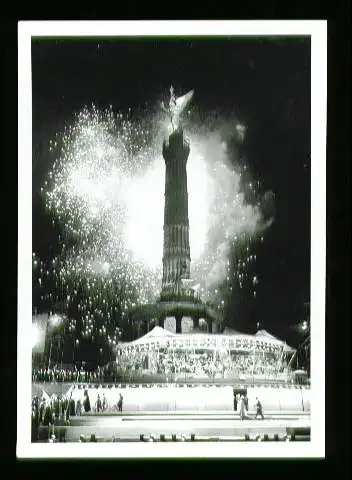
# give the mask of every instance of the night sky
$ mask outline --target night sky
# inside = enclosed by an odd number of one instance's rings
[[[246,139],[241,151],[254,177],[262,180],[265,189],[275,193],[275,221],[266,234],[258,255],[257,270],[261,280],[257,298],[242,299],[240,310],[228,306],[228,325],[252,331],[257,321],[270,332],[287,337],[288,326],[303,320],[306,313],[304,303],[309,301],[310,273],[310,39],[240,38],[207,40],[198,38],[183,40],[146,39],[132,40],[101,39],[79,40],[34,40],[32,48],[33,132],[33,249],[45,258],[54,234],[50,229],[39,194],[41,186],[50,167],[47,152],[48,141],[85,105],[95,104],[103,108],[113,105],[114,110],[144,107],[159,100],[161,95],[168,95],[170,84],[183,93],[193,88],[196,92],[194,102],[199,110],[206,112],[215,111],[225,114],[233,112],[247,127]]]

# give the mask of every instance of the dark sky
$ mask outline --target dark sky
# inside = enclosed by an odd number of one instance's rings
[[[247,125],[247,136],[244,148],[245,157],[255,177],[263,180],[265,189],[275,192],[276,220],[266,235],[257,266],[261,280],[258,296],[256,313],[268,329],[280,333],[288,324],[302,320],[304,315],[303,302],[309,302],[310,267],[310,39],[240,38],[207,40],[198,38],[185,40],[144,39],[134,40],[33,40],[32,53],[33,116],[33,146],[34,154],[33,173],[34,191],[38,189],[48,167],[44,159],[47,140],[69,120],[73,112],[92,102],[101,107],[112,105],[115,110],[141,106],[160,98],[160,94],[167,94],[171,82],[179,93],[195,88],[197,108],[204,111],[218,110],[225,113],[233,111]],[[35,200],[34,207],[34,238],[34,249],[41,234],[42,217]]]

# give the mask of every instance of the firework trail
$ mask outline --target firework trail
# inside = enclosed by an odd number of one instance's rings
[[[47,207],[60,227],[61,252],[47,266],[33,253],[34,280],[37,286],[42,289],[41,300],[48,302],[63,302],[67,310],[73,312],[81,324],[80,331],[84,337],[107,336],[111,342],[116,340],[116,331],[109,329],[117,315],[123,317],[129,306],[155,301],[161,285],[161,278],[165,167],[161,152],[162,141],[168,133],[166,121],[160,113],[129,115],[113,112],[112,108],[102,112],[93,106],[81,111],[70,125],[49,144],[55,161],[42,190]],[[240,289],[250,274],[254,295],[258,280],[255,274],[247,268],[256,258],[252,251],[255,238],[262,235],[266,225],[263,219],[257,187],[259,182],[245,182],[243,172],[229,151],[228,144],[230,137],[236,135],[239,142],[243,140],[244,128],[233,120],[205,120],[196,114],[186,122],[185,131],[192,145],[187,168],[188,178],[191,262],[191,275],[202,298],[222,308],[224,304],[224,289],[233,290],[234,276]],[[254,201],[248,203],[245,193],[246,189],[251,191]],[[230,261],[229,255],[235,249],[236,262]],[[72,319],[69,329],[76,329],[76,321]]]

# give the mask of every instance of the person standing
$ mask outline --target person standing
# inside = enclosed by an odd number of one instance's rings
[[[77,416],[81,416],[82,412],[82,404],[80,399],[78,399],[76,405],[76,414]]]
[[[122,412],[123,404],[123,397],[121,393],[119,394],[118,407],[118,411],[121,412]]]
[[[84,411],[86,412],[90,412],[91,410],[89,395],[88,394],[88,390],[85,390],[84,395],[85,398],[84,399],[83,403]]]
[[[235,392],[233,392],[234,400],[233,398],[234,404],[234,410],[236,413],[237,409],[237,396]]]
[[[71,416],[75,416],[76,412],[76,408],[75,401],[72,397],[69,402],[69,415]]]
[[[243,395],[241,395],[240,400],[240,419],[242,420],[246,418],[246,406],[245,399]]]
[[[239,407],[240,401],[240,395],[241,394],[237,393],[236,398],[236,403],[237,407],[236,410],[237,412]]]
[[[40,405],[39,412],[39,422],[42,423],[44,417],[45,405],[45,398],[43,398]]]
[[[48,427],[48,439],[49,437],[53,428],[53,415],[49,403],[45,408],[43,421],[43,425],[47,427]]]
[[[262,405],[257,396],[256,399],[256,412],[255,419],[257,419],[259,415],[262,418],[260,419],[264,419],[264,418],[262,410]]]
[[[66,398],[62,398],[61,401],[61,415],[63,419],[65,416],[65,414],[67,406],[67,402],[68,402]]]
[[[103,394],[102,409],[104,412],[107,408],[107,400],[105,396],[105,394]]]
[[[97,412],[101,412],[102,408],[102,404],[99,393],[97,398],[96,405],[96,410]]]
[[[245,409],[248,413],[249,407],[249,401],[247,395],[247,393],[245,393],[244,396]]]
[[[60,414],[60,402],[59,395],[56,399],[55,397],[54,404],[54,409],[55,417],[59,418]]]

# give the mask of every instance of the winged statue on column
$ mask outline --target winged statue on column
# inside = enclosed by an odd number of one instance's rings
[[[184,95],[180,97],[176,97],[173,86],[171,84],[170,91],[170,98],[168,107],[165,106],[164,102],[161,102],[161,107],[170,117],[173,130],[177,129],[179,125],[180,121],[180,117],[182,113],[192,98],[195,90],[191,90]]]

